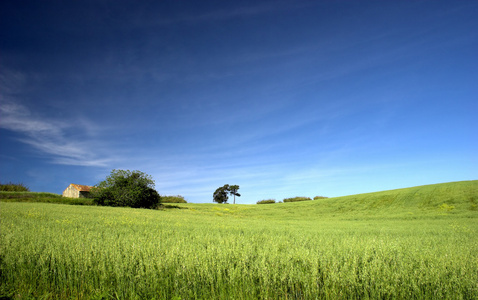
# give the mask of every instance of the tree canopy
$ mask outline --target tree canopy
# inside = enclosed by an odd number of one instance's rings
[[[235,205],[235,198],[236,196],[240,197],[241,195],[236,191],[240,188],[239,187],[238,185],[232,185],[230,186],[229,187],[229,193],[234,196],[234,202],[233,202]]]
[[[114,206],[124,206],[136,208],[155,208],[160,202],[160,197],[158,193],[154,188],[154,181],[151,176],[140,171],[120,170],[112,170],[110,175],[106,179],[98,184],[92,189],[91,194],[95,203],[99,205]]]
[[[235,197],[238,196],[242,196],[237,192],[240,186],[236,185],[229,185],[227,184],[223,186],[218,188],[217,188],[213,195],[213,201],[219,203],[227,203],[228,199],[228,194],[234,195],[234,205],[235,203]]]

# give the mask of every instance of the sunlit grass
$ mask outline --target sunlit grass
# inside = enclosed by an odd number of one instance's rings
[[[471,202],[468,191],[456,196],[431,197],[424,206],[417,200],[397,202],[394,209],[378,205],[384,195],[369,195],[370,203],[360,195],[349,199],[350,207],[345,198],[325,199],[296,203],[282,203],[260,205],[177,204],[183,209],[156,210],[65,205],[42,203],[0,203],[1,215],[0,248],[1,284],[0,295],[19,298],[76,299],[314,299],[474,299],[478,298],[478,213],[464,203]]]

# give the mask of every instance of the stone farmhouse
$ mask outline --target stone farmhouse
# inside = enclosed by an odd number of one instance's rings
[[[90,193],[90,191],[92,188],[92,186],[74,184],[70,184],[63,192],[62,194],[64,197],[75,198],[88,198]]]

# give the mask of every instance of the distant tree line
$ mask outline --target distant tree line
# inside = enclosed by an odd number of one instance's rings
[[[313,200],[309,197],[298,196],[300,197],[285,198],[282,202],[286,203],[289,202],[309,201]],[[278,202],[277,203],[275,199],[269,199],[265,200],[261,200],[256,202],[256,204],[266,204],[281,203],[281,201]],[[314,200],[325,199],[329,197],[320,196],[316,196],[312,199]]]
[[[257,201],[257,204],[272,204],[276,203],[276,200],[274,199],[266,199],[268,200],[263,200]]]
[[[30,190],[27,186],[22,183],[15,183],[9,182],[7,183],[0,183],[0,191],[17,192],[29,192]]]
[[[109,176],[103,181],[94,186],[91,191],[90,196],[95,204],[107,206],[121,206],[137,208],[156,208],[162,203],[187,203],[183,196],[178,195],[174,196],[160,196],[158,192],[154,189],[154,181],[151,176],[140,171],[120,170],[112,170]],[[227,203],[230,195],[234,197],[234,205],[235,203],[235,196],[240,197],[239,191],[239,185],[233,185],[225,184],[224,186],[217,188],[213,195],[213,201],[219,203]],[[29,188],[22,183],[0,183],[0,191],[25,192],[29,192]],[[282,199],[284,203],[291,202],[308,201],[312,200],[311,198],[302,196]],[[277,203],[275,199],[258,200],[256,204],[270,204]],[[313,200],[325,199],[328,197],[320,196],[315,196]]]
[[[177,196],[161,196],[161,203],[187,203],[187,202],[184,197],[180,195],[175,195]]]

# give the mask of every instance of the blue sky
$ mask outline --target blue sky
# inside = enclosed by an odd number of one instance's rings
[[[295,196],[337,196],[453,181],[478,180],[478,1],[6,1],[0,1],[0,182],[22,182],[33,190],[60,193],[70,183],[93,185],[106,178],[112,169],[140,170],[152,176],[161,195],[182,195],[190,202],[212,202],[213,190],[225,184],[238,184],[242,195],[236,202],[249,203],[272,198],[278,200]]]

